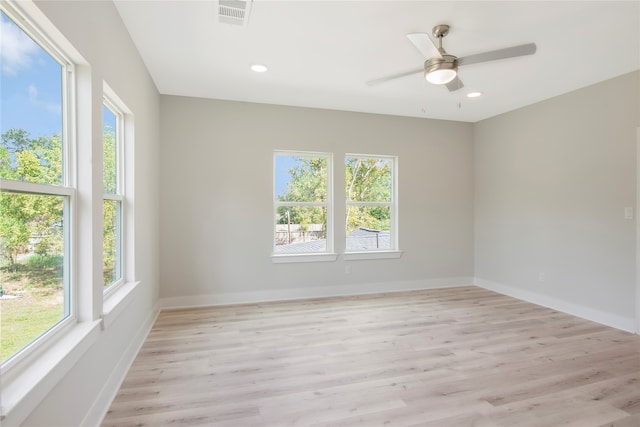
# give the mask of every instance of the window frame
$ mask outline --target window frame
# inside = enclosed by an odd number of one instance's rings
[[[77,270],[77,171],[76,155],[77,139],[75,130],[77,105],[76,96],[76,68],[71,58],[33,23],[25,18],[13,5],[0,1],[0,10],[28,37],[61,66],[61,132],[62,156],[62,181],[57,184],[36,183],[0,178],[0,190],[8,193],[63,197],[63,276],[64,298],[64,317],[7,359],[0,362],[0,366],[3,372],[10,379],[15,375],[19,375],[20,367],[25,365],[28,361],[41,356],[51,346],[54,341],[59,339],[78,321],[77,299],[78,301]]]
[[[105,82],[104,86],[103,104],[115,117],[115,128],[114,132],[116,153],[115,157],[116,169],[116,188],[115,193],[111,194],[105,193],[103,187],[102,198],[102,205],[104,210],[104,202],[108,200],[117,202],[116,215],[116,269],[118,276],[116,280],[107,284],[103,283],[103,294],[105,299],[111,295],[125,283],[126,261],[126,247],[125,243],[126,229],[125,220],[127,207],[126,198],[125,143],[125,113],[119,101],[114,101],[115,95]],[[102,122],[102,128],[104,131],[104,116]],[[102,146],[104,158],[104,141]],[[104,178],[104,169],[102,177]],[[102,228],[104,231],[104,222]],[[102,217],[104,221],[104,214]]]
[[[305,151],[281,150],[274,150],[272,158],[273,159],[272,198],[273,202],[272,215],[272,263],[311,262],[334,261],[338,258],[334,248],[334,233],[333,212],[334,208],[333,197],[333,153]],[[326,235],[326,250],[319,252],[276,253],[276,232],[278,215],[277,211],[279,206],[295,206],[322,207],[326,209],[327,226]],[[303,202],[281,201],[277,201],[277,191],[276,160],[278,156],[325,158],[327,162],[326,183],[326,200],[321,202]]]
[[[398,157],[393,155],[366,154],[354,153],[344,153],[345,183],[346,187],[346,162],[347,158],[353,158],[366,160],[371,159],[390,161],[391,167],[391,196],[389,202],[353,201],[349,200],[349,196],[346,190],[344,200],[345,205],[343,214],[345,227],[344,231],[345,243],[345,251],[342,257],[346,260],[399,258],[402,252],[399,250],[398,225]],[[374,249],[358,251],[348,251],[346,244],[347,234],[346,230],[347,210],[351,206],[384,206],[389,208],[390,214],[390,221],[389,232],[390,248],[380,249]]]

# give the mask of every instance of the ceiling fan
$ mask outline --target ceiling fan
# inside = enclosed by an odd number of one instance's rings
[[[442,45],[442,40],[449,33],[450,25],[443,24],[434,26],[432,32],[433,36],[438,40],[438,46],[434,43],[427,33],[420,33],[408,34],[407,37],[422,54],[427,58],[422,68],[409,71],[368,81],[367,85],[371,86],[424,71],[426,80],[433,84],[444,85],[451,91],[456,91],[464,86],[458,75],[458,67],[479,63],[534,54],[537,48],[535,43],[529,43],[481,53],[459,58],[446,52]]]

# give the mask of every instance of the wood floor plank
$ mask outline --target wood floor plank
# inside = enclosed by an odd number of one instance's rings
[[[457,288],[164,311],[160,314],[103,421],[104,426],[311,426],[478,426],[482,427],[570,425],[584,427],[640,425],[640,337],[475,287]]]

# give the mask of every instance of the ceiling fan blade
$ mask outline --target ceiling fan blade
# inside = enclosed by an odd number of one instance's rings
[[[436,45],[427,33],[413,33],[406,36],[423,55],[427,60],[434,57],[441,58],[442,56]]]
[[[366,83],[367,86],[372,86],[387,82],[388,81],[404,77],[422,72],[424,72],[424,68],[418,68],[420,69],[415,69],[396,74],[368,81]]]
[[[534,54],[537,48],[535,43],[525,44],[486,52],[467,56],[457,59],[458,66],[463,66],[472,64],[509,58]]]
[[[456,91],[464,87],[464,85],[457,75],[452,81],[446,84],[447,89],[451,92]]]

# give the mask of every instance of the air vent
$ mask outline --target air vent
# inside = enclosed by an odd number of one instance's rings
[[[246,26],[248,22],[250,12],[252,3],[253,0],[249,0],[245,1],[241,0],[219,0],[218,5],[218,14],[219,22],[229,24],[241,26]]]

